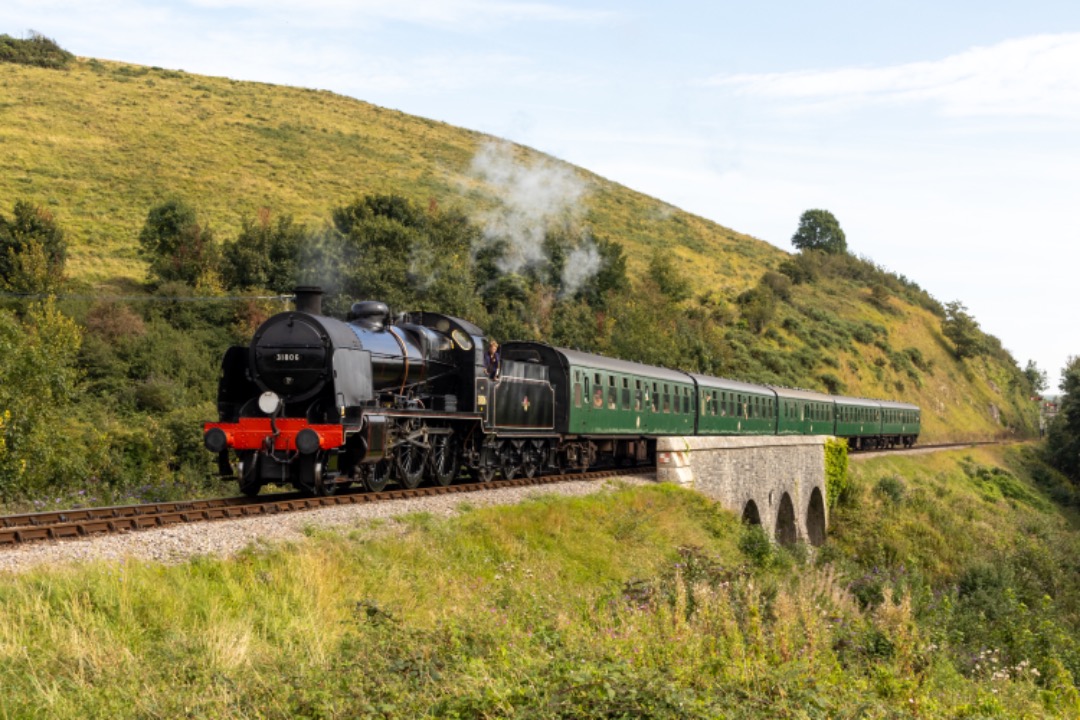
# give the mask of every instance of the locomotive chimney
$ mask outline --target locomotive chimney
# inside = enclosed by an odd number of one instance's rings
[[[322,288],[318,286],[297,286],[294,290],[296,311],[317,315],[322,315],[321,299],[324,292]]]

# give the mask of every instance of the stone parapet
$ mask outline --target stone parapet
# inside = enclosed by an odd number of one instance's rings
[[[704,437],[660,437],[657,442],[657,480],[694,488],[736,513],[747,522],[760,523],[772,537],[785,544],[801,541],[819,545],[824,542],[827,523],[824,447],[827,436],[724,436]]]

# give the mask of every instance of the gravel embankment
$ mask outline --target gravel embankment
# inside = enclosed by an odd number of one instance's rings
[[[424,512],[439,516],[449,516],[458,512],[462,505],[473,507],[516,504],[530,497],[551,494],[571,496],[587,495],[624,485],[652,484],[653,478],[647,475],[603,480],[569,482],[550,485],[499,489],[474,493],[445,495],[388,502],[342,506],[277,515],[178,525],[123,534],[59,541],[48,541],[0,548],[0,575],[21,572],[43,565],[57,566],[98,561],[116,561],[129,558],[173,564],[202,555],[230,556],[255,543],[275,544],[303,539],[309,528],[349,528],[361,526],[373,519],[390,519],[401,515]]]

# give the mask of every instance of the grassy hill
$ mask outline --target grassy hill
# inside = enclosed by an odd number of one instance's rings
[[[0,105],[0,197],[25,197],[53,208],[73,237],[68,271],[74,277],[108,285],[119,279],[142,280],[146,266],[135,257],[136,239],[151,206],[174,194],[191,200],[222,235],[239,230],[241,221],[264,206],[316,225],[325,222],[331,207],[370,192],[394,193],[443,205],[474,206],[477,202],[469,165],[487,136],[327,92],[230,80],[104,61],[79,59],[64,72],[0,63],[0,82],[5,100]],[[701,285],[750,285],[763,264],[777,264],[784,255],[770,245],[710,223],[587,172],[579,171],[588,184],[588,222],[622,241],[635,264],[651,247],[677,245],[686,261],[702,268]],[[711,260],[719,256],[729,257],[725,264]]]
[[[326,224],[331,210],[367,193],[391,193],[476,214],[498,202],[488,186],[470,170],[479,149],[494,138],[326,92],[194,75],[185,72],[78,58],[63,71],[0,63],[0,212],[9,212],[15,200],[26,199],[51,210],[69,234],[68,273],[74,285],[101,292],[136,289],[145,280],[147,264],[137,254],[137,237],[150,207],[176,195],[193,204],[221,239],[235,236],[244,221],[265,207],[315,228]],[[624,246],[631,277],[642,278],[655,248],[669,248],[694,293],[680,309],[697,320],[696,330],[713,336],[708,352],[712,370],[749,380],[780,382],[855,395],[906,399],[924,406],[926,440],[1031,433],[1036,418],[1015,364],[1003,351],[959,364],[940,330],[939,306],[913,285],[861,262],[826,273],[816,282],[794,285],[764,327],[747,330],[741,296],[792,256],[778,249],[577,168],[570,168],[585,187],[583,221],[596,234],[616,240]],[[525,147],[513,148],[522,165],[542,163],[570,167]]]

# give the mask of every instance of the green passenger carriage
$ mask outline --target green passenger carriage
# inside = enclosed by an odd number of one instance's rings
[[[815,392],[773,386],[778,402],[777,435],[832,435],[836,433],[835,412],[835,397]]]
[[[776,393],[768,387],[703,375],[691,374],[697,386],[697,435],[749,435],[776,434],[777,425],[776,408]]]
[[[881,443],[886,446],[891,447],[898,445],[909,447],[913,445],[921,429],[921,415],[918,406],[906,403],[891,401],[879,401],[882,415],[881,436]]]

